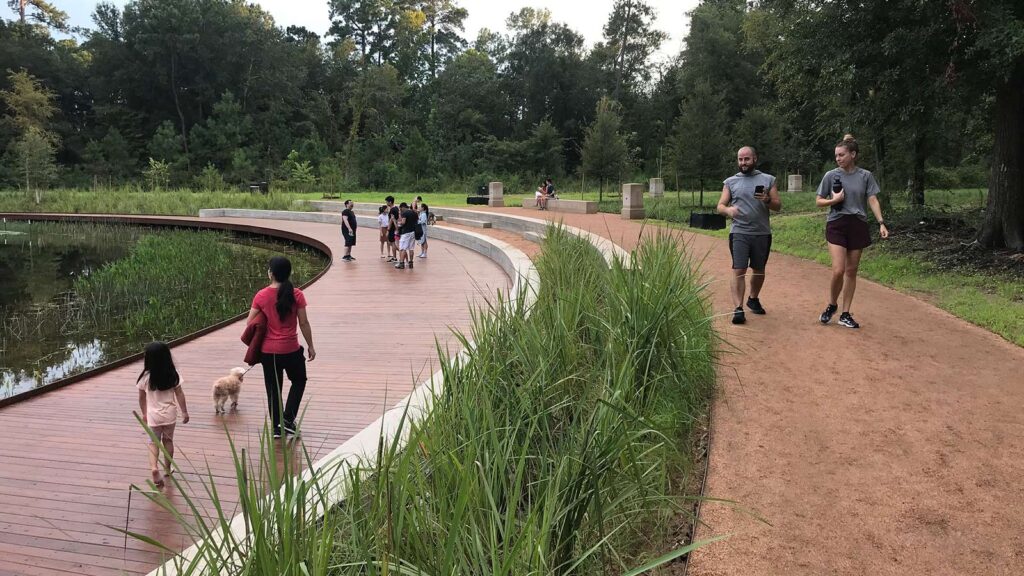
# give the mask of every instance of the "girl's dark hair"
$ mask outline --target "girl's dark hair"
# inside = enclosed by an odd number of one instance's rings
[[[836,144],[836,147],[843,147],[849,152],[855,153],[859,153],[859,147],[857,141],[852,134],[845,134],[842,140]]]
[[[180,383],[180,378],[176,370],[169,348],[165,342],[156,341],[147,345],[144,350],[144,368],[137,379],[138,383],[145,375],[149,377],[149,389],[163,391],[172,389]]]
[[[420,206],[421,207],[423,211],[425,211],[429,213],[429,208],[427,204],[423,203],[421,203]]]
[[[279,283],[276,305],[276,310],[280,319],[283,321],[292,311],[296,302],[294,292],[294,287],[290,281],[290,277],[292,266],[290,262],[286,257],[280,256],[274,256],[269,262],[269,270],[274,280]]]
[[[381,205],[379,208],[379,214],[383,214],[387,210],[387,206],[385,205]]]

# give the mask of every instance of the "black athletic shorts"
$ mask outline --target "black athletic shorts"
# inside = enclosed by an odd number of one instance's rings
[[[349,234],[347,230],[343,229],[342,234],[344,241],[344,247],[352,247],[356,245],[356,234]]]
[[[769,257],[772,241],[772,235],[752,235],[740,233],[729,233],[729,244],[733,269],[744,269],[749,268],[760,271],[764,270]]]

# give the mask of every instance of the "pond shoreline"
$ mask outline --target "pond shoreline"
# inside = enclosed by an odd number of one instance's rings
[[[137,225],[176,229],[226,231],[267,237],[299,244],[320,252],[328,261],[327,265],[299,288],[305,288],[320,279],[330,267],[334,252],[327,244],[315,238],[285,230],[252,225],[210,221],[196,217],[58,214],[54,213],[0,213],[0,218],[10,221],[30,221],[99,224]],[[82,372],[0,399],[0,408],[67,386],[136,361],[142,357],[142,353],[135,353]],[[196,339],[245,318],[247,311],[167,342],[171,348]]]

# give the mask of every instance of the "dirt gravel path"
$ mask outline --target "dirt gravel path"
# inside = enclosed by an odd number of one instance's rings
[[[691,575],[983,575],[1018,575],[1024,572],[1024,349],[915,298],[861,279],[852,311],[863,327],[855,331],[816,320],[825,303],[829,271],[818,263],[772,254],[761,299],[769,314],[762,317],[749,314],[746,326],[728,324],[728,250],[725,240],[680,232],[693,254],[703,258],[720,327],[730,346],[720,371],[720,391],[715,401],[707,497],[735,500],[736,506],[705,502],[698,537],[733,535],[692,555]],[[553,218],[606,236],[630,249],[640,236],[660,230],[610,214],[571,215],[506,208],[507,213]]]

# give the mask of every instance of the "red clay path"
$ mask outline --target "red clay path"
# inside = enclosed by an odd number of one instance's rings
[[[713,281],[710,290],[722,331],[731,346],[720,372],[720,392],[714,404],[711,454],[706,496],[736,501],[736,506],[706,502],[698,537],[733,535],[694,554],[689,571],[693,576],[816,575],[1024,575],[1024,349],[917,299],[861,279],[852,311],[863,327],[856,331],[817,322],[825,302],[829,271],[816,263],[774,253],[761,300],[769,313],[761,318],[748,313],[748,324],[736,328],[725,319],[731,309],[726,282],[730,264],[725,240],[676,231],[697,257],[707,256],[703,268]],[[660,230],[610,214],[573,215],[508,208],[500,210],[523,216],[554,218],[605,236],[628,248],[642,235]]]

